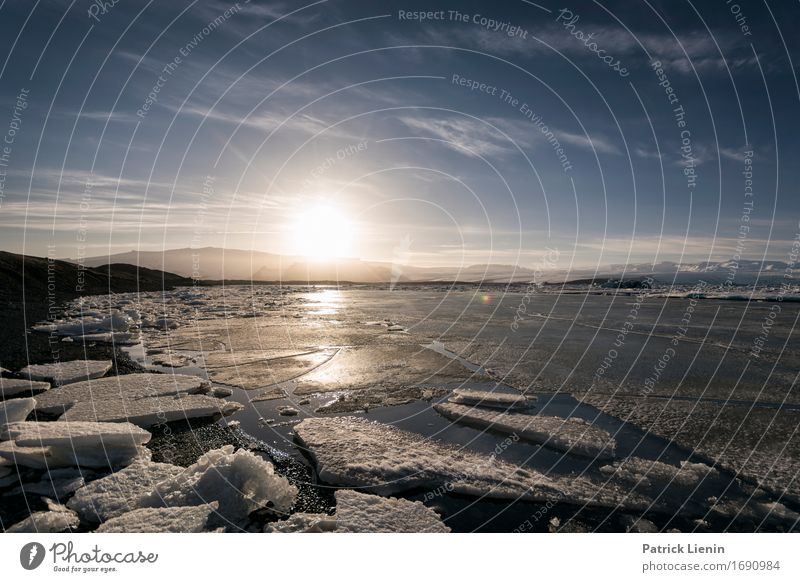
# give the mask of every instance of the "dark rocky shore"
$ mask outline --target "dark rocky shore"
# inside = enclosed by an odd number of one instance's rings
[[[177,286],[190,284],[192,280],[169,273],[122,264],[115,264],[94,268],[85,268],[69,262],[21,255],[0,251],[0,312],[3,322],[0,326],[0,366],[9,369],[19,369],[31,363],[44,363],[59,359],[63,361],[78,359],[110,359],[116,363],[112,374],[123,374],[138,370],[136,364],[107,344],[53,343],[47,334],[35,334],[28,331],[33,323],[59,317],[64,303],[80,296],[124,292],[169,290]]]

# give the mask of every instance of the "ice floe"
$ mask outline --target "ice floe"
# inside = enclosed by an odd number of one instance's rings
[[[230,415],[243,409],[243,405],[236,402],[230,402],[206,395],[185,395],[181,396],[131,399],[126,398],[113,400],[96,400],[77,403],[64,412],[59,421],[71,422],[78,421],[113,422],[128,422],[144,428],[179,420]]]
[[[77,361],[60,362],[48,364],[36,364],[27,366],[20,371],[20,375],[24,376],[30,380],[51,382],[58,386],[99,378],[106,374],[112,368],[112,362],[108,360],[75,360]]]
[[[616,446],[616,441],[610,433],[593,425],[584,419],[525,414],[482,409],[458,404],[445,403],[434,406],[435,410],[449,419],[509,434],[517,434],[522,438],[558,450],[573,454],[601,460],[613,459]]]
[[[438,514],[420,502],[401,499],[379,497],[350,490],[338,490],[335,495],[337,503],[336,511],[337,525],[336,531],[341,532],[379,533],[383,532],[410,533],[447,533],[451,529],[443,524]]]
[[[441,520],[437,513],[420,502],[384,497],[347,490],[340,490],[335,493],[336,503],[336,515],[301,513],[292,515],[289,519],[268,524],[263,531],[274,533],[314,533],[325,532],[348,533],[447,533],[451,531]]]
[[[66,421],[130,422],[145,428],[171,421],[230,414],[242,409],[242,405],[202,394],[209,390],[208,383],[195,376],[145,373],[116,376],[71,384],[48,392],[37,399],[37,410],[51,414],[62,414],[59,420]]]
[[[60,469],[52,469],[46,472],[39,481],[28,481],[20,484],[20,486],[8,492],[8,494],[12,495],[24,492],[27,495],[39,495],[48,497],[59,500],[63,499],[71,495],[85,484],[85,480],[82,472],[72,468],[62,468]]]
[[[534,407],[537,399],[519,394],[513,394],[490,391],[481,391],[457,388],[453,391],[452,396],[448,399],[451,403],[512,410],[513,409],[528,409]]]
[[[321,479],[330,484],[353,487],[384,495],[389,495],[413,489],[444,487],[447,492],[488,498],[559,502],[607,507],[623,507],[639,510],[649,507],[652,502],[647,497],[630,492],[629,488],[597,481],[588,475],[544,475],[529,467],[519,467],[494,457],[459,448],[390,426],[355,417],[306,418],[295,427],[296,441],[305,448],[314,461]]]
[[[148,461],[136,462],[117,472],[89,483],[77,491],[67,504],[69,508],[77,512],[84,521],[92,523],[100,523],[138,508],[141,499],[151,493],[158,483],[177,476],[183,471],[182,467],[164,463],[156,463]]]
[[[209,518],[218,508],[218,501],[203,505],[159,508],[143,508],[132,511],[111,519],[100,525],[96,531],[100,533],[198,533],[213,529],[208,526]]]
[[[25,420],[35,407],[35,400],[32,398],[19,398],[6,401],[0,402],[0,425],[23,421]]]
[[[368,388],[342,394],[337,398],[317,408],[315,412],[319,414],[329,414],[367,410],[378,407],[397,406],[420,400],[428,401],[442,397],[448,392],[444,389],[421,386],[389,387],[377,386],[372,388]],[[303,401],[298,401],[299,405]]]
[[[702,480],[716,480],[721,476],[716,469],[706,464],[682,461],[680,466],[671,465],[657,461],[636,457],[630,457],[622,461],[601,467],[600,471],[604,474],[626,483],[632,488],[648,488],[663,489],[670,485],[693,488],[697,486]]]
[[[41,382],[24,379],[12,379],[0,377],[0,394],[3,398],[7,398],[22,395],[28,396],[48,390],[52,387],[49,382]]]
[[[63,506],[49,501],[48,504],[48,511],[34,512],[22,521],[10,527],[5,531],[8,533],[58,533],[72,530],[79,525],[79,519],[77,514]]]
[[[59,414],[78,403],[97,404],[101,401],[137,400],[148,398],[201,393],[206,390],[206,383],[200,378],[194,376],[173,374],[155,374],[143,373],[114,376],[70,384],[37,397],[37,410],[53,414]]]
[[[328,533],[335,532],[337,524],[335,516],[319,513],[297,513],[292,515],[286,520],[269,523],[264,528],[264,533]]]
[[[39,469],[66,467],[108,468],[125,466],[137,459],[150,459],[150,451],[143,446],[151,437],[150,433],[129,423],[61,422],[17,422],[6,426],[0,430],[0,457],[22,466]]]
[[[239,526],[246,524],[248,515],[256,509],[269,508],[281,514],[288,513],[297,495],[297,489],[286,478],[275,473],[273,465],[251,452],[241,449],[235,452],[230,444],[202,455],[198,461],[176,476],[158,483],[153,492],[143,498],[140,505],[144,507],[182,506],[199,505],[214,501],[220,502],[216,517],[224,524]]]

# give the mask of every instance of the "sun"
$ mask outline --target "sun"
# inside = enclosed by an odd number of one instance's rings
[[[351,256],[353,251],[354,231],[354,223],[339,209],[329,205],[321,205],[303,210],[292,227],[293,245],[295,254],[318,260],[330,259]]]

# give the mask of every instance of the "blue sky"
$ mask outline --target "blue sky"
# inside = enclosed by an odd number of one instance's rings
[[[347,228],[350,255],[372,260],[391,260],[398,248],[410,249],[410,260],[421,265],[500,263],[534,266],[549,246],[572,266],[631,262],[727,260],[737,256],[786,260],[800,217],[797,123],[799,43],[787,24],[797,20],[797,6],[780,2],[434,2],[315,2],[121,1],[103,11],[90,1],[6,1],[0,4],[0,133],[14,132],[0,182],[0,249],[66,258],[140,249],[216,246],[293,254],[308,209],[335,209],[334,227],[318,239],[321,246]],[[745,153],[752,150],[752,191],[745,192]],[[434,13],[425,22],[408,15],[420,10]],[[689,160],[682,158],[681,146],[691,147]],[[667,83],[678,102],[668,102]]]

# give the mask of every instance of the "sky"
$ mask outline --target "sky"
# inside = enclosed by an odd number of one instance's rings
[[[790,27],[799,14],[797,4],[785,2],[597,1],[391,2],[341,1],[296,2],[195,0],[91,2],[86,0],[0,0],[0,250],[76,258],[128,251],[211,246],[323,257],[344,256],[379,261],[405,260],[422,266],[497,263],[535,267],[556,249],[564,267],[669,261],[788,260],[800,226],[797,61],[799,40]]]

